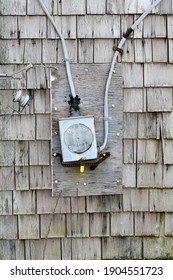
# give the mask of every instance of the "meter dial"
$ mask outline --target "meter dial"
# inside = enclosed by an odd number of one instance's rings
[[[65,131],[64,136],[64,140],[65,144],[70,151],[74,153],[80,154],[85,152],[91,147],[93,140],[93,135],[91,130],[86,125],[82,124],[78,123],[80,124],[76,124],[72,125]]]

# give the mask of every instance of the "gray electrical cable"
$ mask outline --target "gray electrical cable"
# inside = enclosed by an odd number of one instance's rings
[[[38,0],[43,10],[47,16],[54,27],[59,36],[61,40],[63,51],[65,64],[66,66],[66,71],[69,84],[71,92],[71,94],[75,99],[76,95],[74,85],[71,73],[70,62],[66,45],[64,38],[61,33],[56,24],[53,18],[50,14],[47,8],[43,2],[42,0]]]
[[[109,126],[108,121],[109,123],[108,108],[108,93],[112,76],[115,65],[119,52],[119,50],[121,50],[126,41],[128,37],[135,29],[145,18],[153,9],[153,8],[159,4],[162,0],[155,0],[153,4],[149,7],[146,10],[131,26],[123,36],[120,41],[113,56],[113,57],[107,80],[105,89],[104,100],[104,120],[103,118],[104,124],[104,140],[102,146],[99,147],[99,152],[103,150],[106,146],[108,138],[108,134]]]

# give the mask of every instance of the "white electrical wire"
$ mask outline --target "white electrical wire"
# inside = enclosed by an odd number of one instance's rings
[[[61,33],[56,24],[53,18],[50,14],[47,8],[43,2],[42,0],[38,0],[43,10],[47,16],[54,27],[59,36],[61,40],[63,51],[66,68],[66,71],[69,84],[71,92],[71,94],[75,99],[76,95],[74,85],[71,73],[70,64],[70,58],[69,58],[67,49],[64,38]]]
[[[113,57],[107,80],[105,89],[104,100],[104,140],[102,146],[99,147],[99,152],[103,150],[106,146],[108,138],[108,134],[109,126],[108,121],[109,123],[108,108],[108,93],[112,76],[116,61],[119,54],[119,49],[123,49],[122,48],[126,41],[128,37],[135,29],[145,18],[153,9],[153,8],[159,4],[162,0],[155,0],[153,4],[149,7],[146,10],[131,26],[123,36],[120,41],[113,56]]]

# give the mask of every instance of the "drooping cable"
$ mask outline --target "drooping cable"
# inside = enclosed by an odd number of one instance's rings
[[[71,73],[70,62],[70,61],[66,45],[64,38],[56,24],[53,18],[50,14],[47,8],[43,2],[42,0],[38,0],[43,10],[52,24],[61,40],[62,46],[64,57],[64,59],[66,67],[66,71],[69,84],[71,93],[74,99],[76,96],[74,85]]]
[[[135,29],[145,18],[162,0],[155,0],[153,4],[149,7],[146,10],[131,26],[123,36],[120,41],[114,53],[111,65],[108,76],[105,89],[104,98],[104,119],[103,117],[104,125],[104,140],[102,146],[99,147],[99,152],[103,150],[106,146],[108,138],[109,123],[108,108],[108,93],[110,85],[113,72],[117,58],[119,54],[119,52],[122,48],[126,41],[129,36]]]

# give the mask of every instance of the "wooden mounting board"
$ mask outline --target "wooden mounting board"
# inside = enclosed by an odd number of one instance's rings
[[[61,165],[59,157],[53,157],[52,161],[53,167],[53,196],[59,196],[60,192],[62,196],[81,196],[117,194],[122,193],[122,138],[123,116],[123,102],[122,79],[122,74],[121,65],[117,64],[111,82],[108,99],[109,103],[109,136],[107,146],[104,152],[110,152],[111,156],[103,162],[92,172],[87,166],[84,173],[80,173],[78,167],[64,167]],[[95,119],[95,124],[97,143],[98,146],[102,145],[104,136],[103,119],[104,92],[110,65],[106,64],[72,64],[71,67],[72,75],[76,91],[81,99],[80,110],[81,116],[94,115]],[[69,117],[69,105],[68,103],[70,90],[66,76],[65,64],[58,65],[58,70],[54,69],[51,70],[51,85],[52,107],[52,153],[61,153],[60,141],[58,123],[58,118]]]

